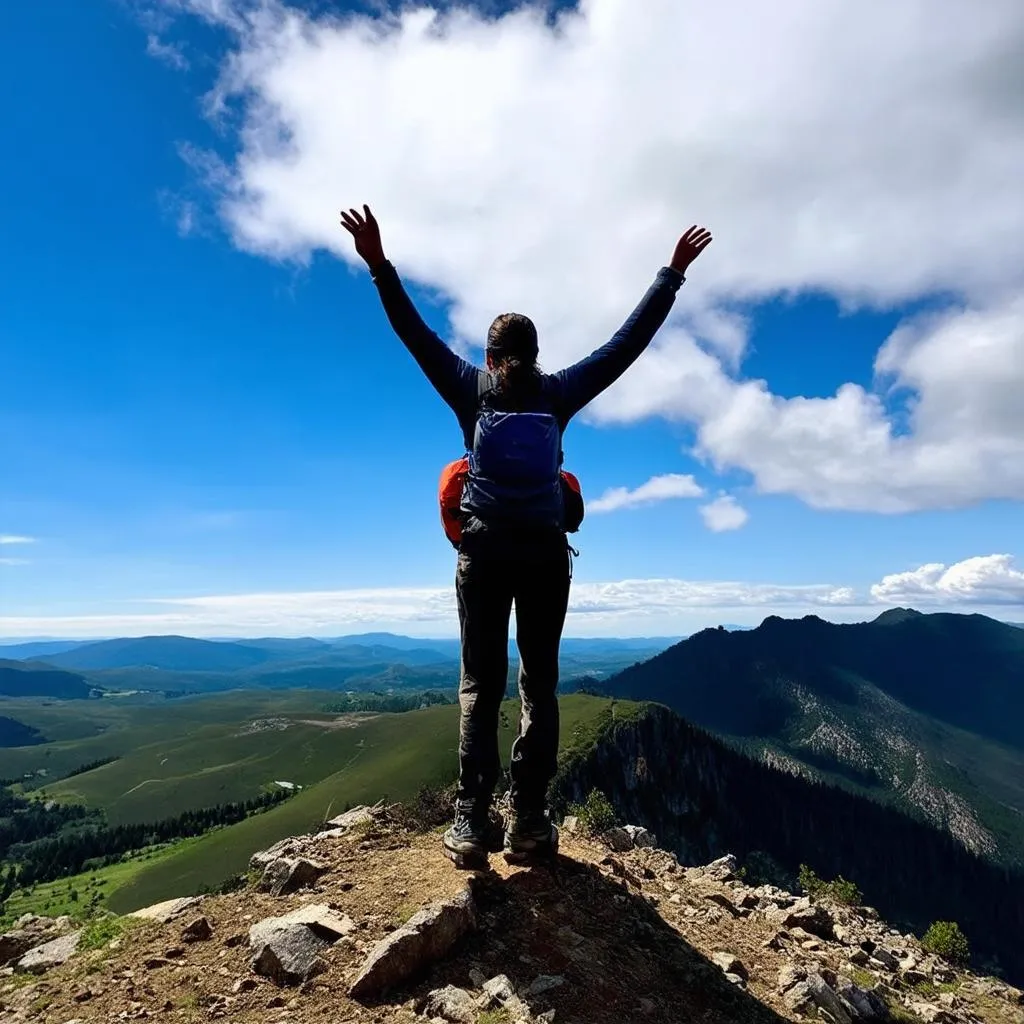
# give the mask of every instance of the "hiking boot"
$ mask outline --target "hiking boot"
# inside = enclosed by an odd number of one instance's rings
[[[503,850],[506,861],[510,863],[523,863],[531,861],[553,859],[558,850],[558,832],[545,811],[512,812],[506,829]]]
[[[443,835],[443,852],[457,867],[471,870],[486,869],[488,865],[488,834],[489,828],[487,808],[479,809],[471,805],[457,805],[454,822]]]

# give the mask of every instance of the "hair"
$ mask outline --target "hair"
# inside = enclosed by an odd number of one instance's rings
[[[527,316],[516,313],[504,313],[495,318],[487,333],[487,353],[491,358],[497,389],[509,398],[524,397],[535,390],[540,378],[540,369],[537,362],[539,352],[536,327]]]

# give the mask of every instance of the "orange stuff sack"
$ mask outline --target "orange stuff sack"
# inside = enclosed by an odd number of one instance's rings
[[[440,475],[438,496],[441,520],[445,534],[454,547],[458,549],[462,533],[462,521],[460,509],[463,489],[469,469],[469,458],[465,456],[444,466]],[[577,532],[583,520],[585,507],[579,479],[569,471],[561,470],[561,480],[565,514],[565,528],[568,533]]]
[[[441,519],[445,534],[456,549],[461,541],[462,527],[460,507],[463,488],[469,468],[469,457],[463,457],[446,465],[442,470],[439,483],[439,499]]]

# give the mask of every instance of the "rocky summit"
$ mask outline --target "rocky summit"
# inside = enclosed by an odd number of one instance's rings
[[[183,898],[125,916],[88,922],[28,917],[0,939],[0,1017],[5,1023],[84,1024],[137,1020],[196,1022],[219,1020],[272,1024],[311,1022],[454,1024],[580,1024],[821,1021],[843,1024],[865,1021],[917,1021],[929,1024],[1024,1024],[1024,994],[994,978],[977,976],[923,950],[916,938],[889,928],[870,907],[851,907],[744,882],[732,856],[701,866],[684,866],[645,829],[625,827],[600,836],[584,835],[568,820],[556,864],[514,868],[495,856],[488,872],[457,872],[441,853],[438,830],[414,822],[403,808],[380,805],[347,813],[326,831],[285,841],[254,856],[246,888],[221,895]]]

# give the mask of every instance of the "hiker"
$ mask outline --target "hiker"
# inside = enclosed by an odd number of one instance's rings
[[[546,791],[555,773],[559,737],[558,676],[559,647],[569,599],[571,564],[560,479],[562,435],[571,418],[614,382],[640,356],[666,318],[689,265],[712,240],[707,230],[693,226],[678,240],[669,266],[661,268],[640,304],[608,343],[571,367],[550,375],[538,368],[538,333],[528,316],[504,312],[488,329],[485,370],[459,357],[424,323],[383,251],[379,227],[368,206],[341,212],[341,221],[369,269],[390,324],[431,383],[458,418],[470,465],[460,506],[462,523],[455,582],[461,633],[459,772],[454,822],[443,837],[444,853],[460,867],[487,867],[490,804],[501,772],[498,739],[500,706],[507,690],[509,617],[515,605],[522,713],[510,760],[510,813],[503,841],[504,857],[515,864],[555,854],[559,835],[549,816]]]

